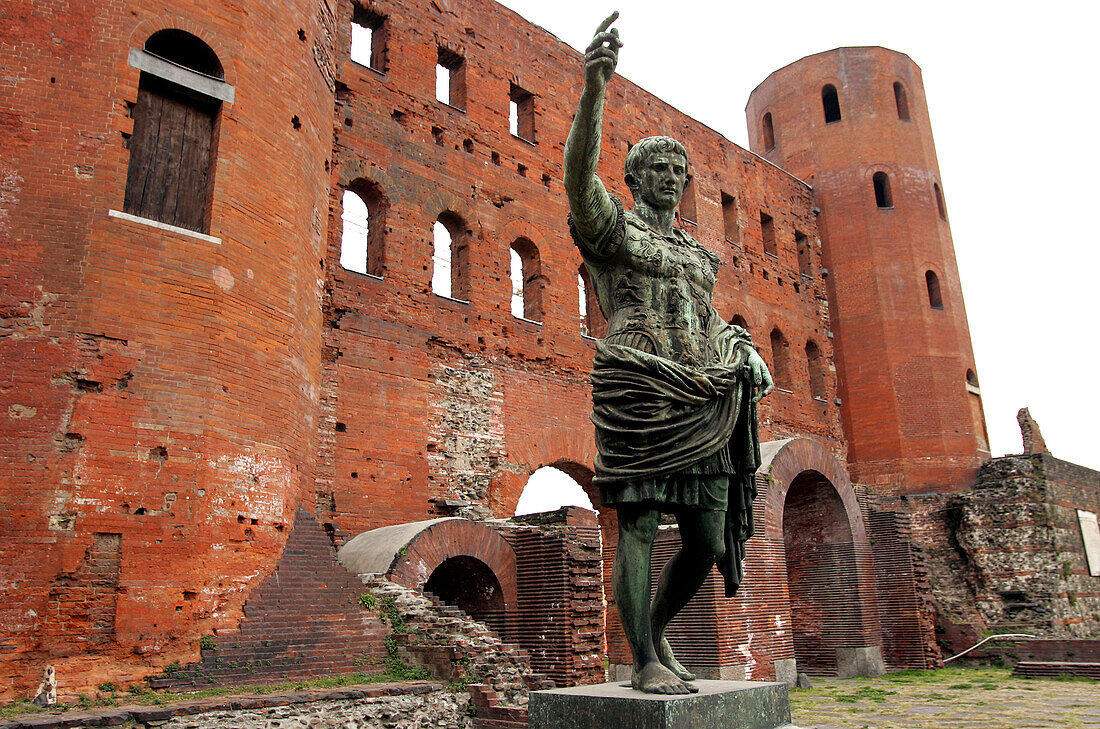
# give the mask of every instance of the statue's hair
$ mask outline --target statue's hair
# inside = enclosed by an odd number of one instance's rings
[[[640,177],[641,171],[651,155],[661,153],[674,153],[682,155],[686,161],[688,157],[686,149],[679,141],[667,136],[654,136],[643,139],[631,147],[626,157],[625,168],[626,182],[633,192]]]

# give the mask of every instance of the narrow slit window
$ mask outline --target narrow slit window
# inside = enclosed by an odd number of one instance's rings
[[[939,183],[934,183],[934,193],[939,217],[944,220],[947,220],[944,197]]]
[[[831,84],[827,84],[822,89],[821,93],[825,122],[830,123],[841,121],[841,112],[838,94],[836,87]]]
[[[694,181],[693,177],[688,176],[679,205],[679,213],[682,221],[697,223],[698,219],[697,215],[696,196]]]
[[[598,303],[589,273],[586,267],[583,263],[578,270],[578,295],[581,333],[586,336],[597,338],[602,337],[606,330],[606,322],[600,309]]]
[[[897,112],[899,120],[910,121],[909,107],[905,87],[899,82],[894,82],[893,87]]]
[[[738,222],[737,207],[737,200],[732,196],[722,191],[721,196],[721,203],[723,222],[724,237],[728,242],[736,244],[740,243],[740,230]]]
[[[587,321],[587,295],[585,282],[583,274],[578,273],[577,279],[578,297],[578,309],[580,330],[583,336],[588,334]]]
[[[789,356],[789,348],[787,340],[781,330],[774,327],[770,335],[770,340],[773,362],[773,375],[777,387],[791,391],[793,386]]]
[[[535,142],[535,120],[534,95],[514,84],[510,84],[509,97],[509,128],[511,134],[530,142]]]
[[[876,172],[873,176],[873,185],[876,204],[880,208],[892,208],[893,204],[891,188],[888,175],[884,172]]]
[[[795,245],[798,257],[799,273],[803,276],[813,278],[812,252],[809,243],[809,238],[804,234],[796,230],[795,233]]]
[[[823,354],[817,344],[810,339],[806,344],[805,351],[809,376],[810,394],[813,399],[826,400],[826,368]]]
[[[527,238],[519,238],[511,246],[510,252],[511,268],[510,276],[512,285],[511,312],[515,317],[537,322],[543,321],[543,309],[542,294],[543,284],[539,252],[536,246]]]
[[[466,65],[461,55],[444,47],[438,47],[436,74],[436,97],[438,101],[459,109],[466,110]]]
[[[433,226],[432,289],[434,294],[450,298],[452,293],[451,278],[451,248],[452,244],[451,235],[446,225],[437,220]]]
[[[387,70],[386,55],[386,41],[387,31],[384,16],[357,6],[354,11],[351,27],[351,39],[350,54],[351,60],[361,65],[383,72]]]
[[[937,274],[929,269],[926,273],[926,285],[929,303],[931,308],[939,310],[943,310],[944,308],[940,283]]]
[[[127,142],[130,153],[123,210],[130,214],[203,233],[208,232],[210,209],[212,203],[217,130],[222,101],[142,70],[139,78],[137,99],[132,111],[133,132]],[[217,81],[225,79],[222,67],[214,51],[199,38],[180,30],[170,29],[157,32],[148,39],[144,47],[146,53]]]
[[[468,245],[469,232],[461,218],[452,212],[448,211],[441,214],[433,226],[432,291],[438,295],[462,301],[468,301],[470,292],[469,282]]]
[[[760,213],[760,221],[763,246],[765,254],[777,257],[777,245],[775,237],[775,228],[773,218],[769,215],[765,213]]]
[[[775,146],[775,138],[772,114],[768,112],[764,114],[762,121],[762,128],[763,142],[765,151],[771,151]]]

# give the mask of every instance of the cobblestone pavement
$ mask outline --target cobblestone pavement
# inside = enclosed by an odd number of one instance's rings
[[[813,679],[813,689],[792,689],[790,694],[794,725],[807,729],[1100,729],[1100,681],[1078,680],[1017,679],[1004,669],[972,668],[950,668],[937,671],[904,672],[887,675],[877,679]]]

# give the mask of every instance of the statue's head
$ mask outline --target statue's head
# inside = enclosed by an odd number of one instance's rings
[[[627,154],[625,166],[625,180],[635,200],[635,204],[642,201],[657,209],[674,209],[678,203],[691,176],[688,170],[688,158],[686,150],[680,142],[668,136],[655,136],[643,139],[633,146]]]

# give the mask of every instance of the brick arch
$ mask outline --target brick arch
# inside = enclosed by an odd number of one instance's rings
[[[195,23],[192,19],[174,15],[161,15],[143,20],[132,28],[129,41],[130,47],[141,49],[150,36],[161,30],[176,29],[184,31],[197,37],[209,46],[217,55],[225,76],[225,83],[235,85],[236,69],[235,59],[218,35],[208,27]],[[133,69],[136,79],[138,69]]]
[[[344,566],[355,574],[372,573],[383,574],[397,583],[421,591],[431,575],[444,561],[456,557],[471,557],[485,564],[499,581],[506,611],[514,610],[517,605],[517,575],[515,550],[496,531],[484,524],[460,518],[445,518],[379,528],[360,534],[339,549],[338,557]]]
[[[385,171],[358,157],[353,157],[340,165],[338,186],[342,189],[354,186],[357,181],[362,180],[368,181],[377,186],[391,205],[401,201],[401,190]]]
[[[538,249],[540,261],[540,276],[548,282],[552,279],[552,270],[548,259],[552,240],[554,236],[545,226],[518,218],[510,221],[495,233],[494,237],[501,246],[500,250],[503,251],[505,246],[510,246],[518,239],[523,238],[531,242]]]
[[[419,206],[429,226],[437,220],[442,213],[449,211],[461,218],[465,225],[470,231],[474,231],[477,225],[473,207],[465,200],[447,191],[439,190],[424,198]]]
[[[874,163],[866,166],[863,171],[863,176],[867,184],[871,185],[875,174],[881,172],[887,174],[892,189],[897,189],[896,182],[901,179],[900,174],[894,166],[888,163]]]
[[[541,430],[519,443],[509,445],[509,461],[520,468],[519,472],[503,472],[490,484],[489,499],[495,515],[507,517],[513,514],[528,477],[541,466],[553,466],[564,471],[584,487],[591,482],[590,464],[594,463],[596,451],[592,430],[560,426]],[[587,478],[584,482],[574,474],[574,469],[589,469]]]
[[[858,501],[849,476],[843,463],[819,441],[804,437],[761,443],[762,464],[757,473],[767,479],[764,509],[764,529],[767,537],[783,541],[783,511],[788,491],[793,481],[801,474],[808,471],[820,473],[836,490],[843,504],[854,543],[867,544],[868,540]]]

